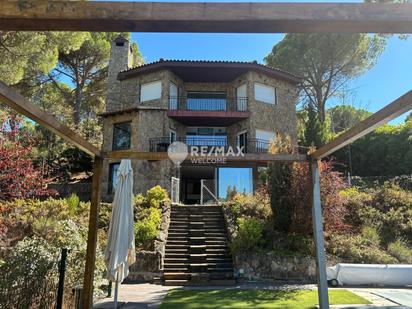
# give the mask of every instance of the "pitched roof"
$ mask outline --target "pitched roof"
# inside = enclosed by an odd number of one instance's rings
[[[149,73],[162,69],[170,70],[184,81],[197,82],[228,82],[249,71],[253,71],[264,74],[277,79],[281,79],[291,83],[296,84],[301,82],[301,78],[291,73],[275,68],[257,63],[256,61],[251,62],[231,61],[211,61],[189,60],[167,60],[161,59],[158,61],[142,65],[122,71],[118,75],[118,79],[122,80]]]

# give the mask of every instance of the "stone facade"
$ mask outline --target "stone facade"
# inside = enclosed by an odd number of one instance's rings
[[[168,117],[169,94],[170,82],[174,83],[178,88],[178,97],[185,97],[188,91],[226,92],[228,98],[236,98],[236,88],[246,83],[247,87],[247,110],[251,116],[226,127],[228,145],[236,146],[237,134],[243,131],[247,131],[250,138],[255,138],[257,129],[290,135],[293,141],[296,142],[296,121],[295,106],[297,98],[297,88],[295,83],[275,78],[259,72],[251,70],[238,76],[234,80],[227,82],[196,82],[184,81],[171,71],[165,68],[161,68],[120,80],[117,75],[120,71],[128,69],[130,65],[130,45],[126,40],[123,45],[113,43],[109,70],[109,81],[106,105],[106,113],[103,120],[104,126],[103,151],[112,151],[113,137],[113,124],[124,122],[131,122],[131,143],[130,150],[147,152],[151,149],[149,139],[167,137],[171,131],[175,131],[178,137],[184,138],[186,133],[186,126],[180,122]],[[159,184],[168,189],[170,188],[170,178],[177,174],[171,162],[161,161],[136,161],[132,163],[134,171],[134,194],[140,193],[145,191],[154,185]],[[275,87],[277,100],[275,105],[255,100],[254,87],[255,82]],[[161,99],[139,102],[141,85],[152,81],[161,81]],[[104,164],[103,179],[103,199],[108,201],[112,198],[109,192],[109,165],[117,162],[106,160]],[[254,167],[254,174],[257,174]]]

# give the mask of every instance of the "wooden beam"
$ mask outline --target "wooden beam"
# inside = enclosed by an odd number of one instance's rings
[[[326,265],[323,230],[321,200],[320,179],[318,161],[312,161],[310,167],[311,165],[312,191],[312,217],[314,237],[315,244],[316,250],[316,257],[318,292],[318,296],[319,304],[321,309],[329,309],[328,288],[327,284]]]
[[[0,30],[29,31],[55,30],[63,31],[103,31],[146,32],[181,32],[260,33],[317,32],[334,33],[332,32],[412,33],[412,4],[404,3],[387,4],[365,3],[213,3],[193,2],[189,3],[153,2],[67,1],[37,0],[33,1],[7,0],[0,3]]]
[[[88,235],[87,244],[86,260],[83,285],[83,290],[82,309],[88,309],[92,308],[93,298],[93,285],[97,243],[98,221],[100,206],[100,194],[103,160],[101,157],[95,157],[93,169],[93,175],[92,190],[91,203],[89,217]]]
[[[412,90],[411,90],[369,117],[348,130],[339,135],[333,140],[315,151],[311,156],[314,159],[320,159],[336,151],[360,138],[376,129],[380,126],[403,114],[412,109]]]
[[[223,159],[229,162],[269,162],[273,161],[296,162],[302,162],[307,160],[307,156],[299,154],[271,154],[265,153],[249,154],[249,153],[242,156],[189,156],[186,158],[186,162],[193,160],[202,160],[212,162],[218,159]],[[144,160],[169,160],[167,152],[148,152],[126,151],[110,151],[105,154],[105,158],[115,160],[127,159]]]
[[[11,87],[0,81],[0,102],[4,103],[16,111],[50,130],[70,143],[92,156],[100,156],[100,150],[73,131],[61,123],[53,116],[47,113],[31,102]]]

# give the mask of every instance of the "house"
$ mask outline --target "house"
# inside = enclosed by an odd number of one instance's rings
[[[295,106],[297,99],[299,78],[289,73],[253,62],[169,60],[160,59],[159,61],[131,68],[130,43],[120,35],[112,44],[111,56],[109,66],[108,91],[105,111],[102,115],[104,128],[103,151],[120,150],[131,150],[145,152],[166,152],[170,144],[176,141],[187,143],[190,152],[194,149],[228,148],[241,149],[243,153],[258,153],[267,152],[270,140],[274,139],[277,133],[287,134],[296,142],[296,117]],[[226,197],[228,186],[241,192],[252,193],[259,183],[259,171],[266,164],[249,161],[204,163],[185,161],[180,167],[176,167],[171,160],[132,161],[134,172],[134,193],[140,193],[157,184],[170,190],[172,176],[180,179],[180,201],[189,204],[200,203],[201,193],[201,183],[207,184],[210,193],[220,198]],[[118,161],[105,160],[103,168],[103,198],[108,200],[112,197]]]

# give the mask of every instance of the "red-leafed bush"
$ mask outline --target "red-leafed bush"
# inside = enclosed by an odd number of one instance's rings
[[[43,197],[56,194],[46,189],[41,172],[33,166],[33,161],[31,157],[32,149],[32,142],[31,137],[24,133],[21,120],[19,117],[12,115],[7,116],[3,115],[0,119],[0,200],[7,200],[21,198]]]
[[[312,230],[311,181],[311,177],[308,163],[295,163],[289,164],[288,181],[288,185],[283,188],[281,192],[276,193],[283,198],[277,201],[272,201],[272,207],[280,207],[279,203],[287,203],[287,205],[292,205],[288,220],[290,221],[287,232],[306,234],[311,234]],[[346,210],[344,205],[344,201],[340,195],[339,192],[346,187],[345,181],[340,173],[333,170],[333,163],[324,161],[319,165],[321,184],[321,198],[324,222],[324,230],[327,232],[342,231],[351,228],[344,221]]]
[[[319,167],[320,172],[321,194],[321,199],[324,222],[324,231],[330,232],[346,230],[350,227],[344,221],[346,213],[346,208],[344,205],[344,201],[339,192],[346,187],[344,179],[340,173],[333,170],[333,163],[330,161],[321,161]],[[296,210],[293,219],[292,230],[295,232],[307,232],[312,231],[311,182],[311,177],[308,163],[294,163],[292,170],[292,178],[291,197],[294,201]]]

